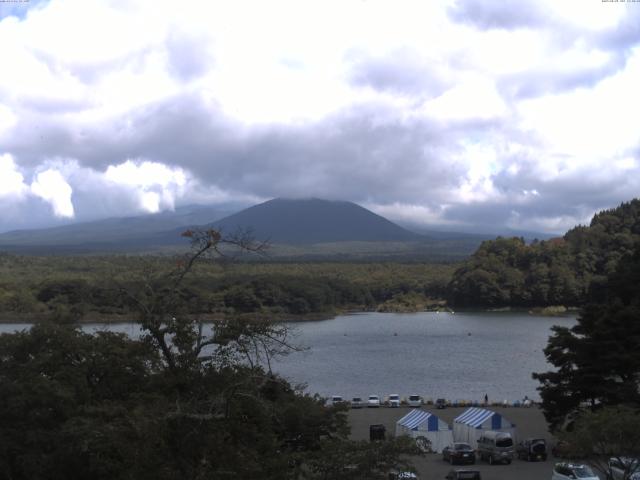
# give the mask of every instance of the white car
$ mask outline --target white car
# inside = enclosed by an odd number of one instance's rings
[[[625,478],[632,480],[640,480],[640,459],[626,458],[619,458],[610,458],[608,464],[608,469],[609,469],[607,477],[610,480],[621,480]],[[628,475],[627,478],[624,474]]]
[[[368,398],[367,405],[369,408],[373,407],[375,408],[380,407],[381,402],[379,396],[375,395],[370,395]]]
[[[331,397],[331,403],[332,405],[336,405],[340,404],[344,402],[343,397],[338,395],[335,395]]]
[[[401,402],[400,400],[400,396],[397,394],[390,394],[388,397],[388,405],[395,408],[399,407]]]
[[[590,467],[582,464],[562,463],[556,463],[553,469],[551,480],[599,480],[599,477],[592,471]]]
[[[422,405],[422,397],[419,395],[410,395],[408,398],[407,402],[410,407],[421,407]]]
[[[361,397],[353,397],[351,401],[351,408],[358,409],[358,408],[362,408],[365,404]]]

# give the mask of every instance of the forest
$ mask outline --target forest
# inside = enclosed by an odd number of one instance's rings
[[[640,200],[635,199],[614,209],[600,212],[594,216],[589,226],[578,226],[570,230],[562,237],[527,244],[522,238],[498,238],[492,241],[485,241],[473,255],[456,270],[448,287],[448,298],[453,305],[464,307],[518,307],[525,308],[558,305],[578,307],[585,303],[590,289],[599,288],[606,282],[606,277],[615,271],[621,258],[630,254],[640,239]]]
[[[259,314],[270,318],[287,320],[293,316],[331,316],[342,311],[359,310],[413,311],[437,307],[442,304],[455,264],[387,263],[332,263],[328,262],[288,263],[262,262],[238,263],[216,259],[200,262],[185,283],[185,293],[188,297],[190,314],[214,316]],[[35,321],[52,316],[58,320],[79,321],[117,321],[131,313],[118,292],[123,289],[136,289],[153,273],[171,271],[181,259],[173,257],[151,256],[26,256],[0,254],[0,319],[6,322]]]

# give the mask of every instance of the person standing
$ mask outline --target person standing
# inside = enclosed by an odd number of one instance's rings
[[[484,403],[486,407],[488,404],[488,396],[486,393],[484,397]]]

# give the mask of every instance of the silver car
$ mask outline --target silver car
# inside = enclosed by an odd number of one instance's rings
[[[557,463],[554,467],[551,480],[599,480],[599,477],[592,471],[590,467],[582,464],[562,463]]]

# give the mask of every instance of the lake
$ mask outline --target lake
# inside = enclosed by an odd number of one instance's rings
[[[307,382],[309,392],[317,392],[324,396],[341,395],[347,398],[372,394],[385,395],[395,392],[403,396],[415,393],[435,399],[440,397],[452,400],[482,400],[487,393],[490,401],[506,399],[512,401],[522,399],[525,395],[533,399],[540,399],[536,389],[538,383],[531,378],[531,373],[545,371],[550,369],[542,350],[546,346],[552,325],[572,326],[576,317],[547,317],[530,315],[525,313],[446,313],[424,312],[411,314],[379,313],[365,313],[341,316],[331,320],[294,323],[299,332],[298,343],[309,347],[307,352],[290,354],[273,368],[293,382]]]
[[[575,322],[575,317],[548,317],[529,315],[525,313],[445,313],[424,312],[409,314],[385,313],[363,313],[339,316],[331,320],[296,322],[289,324],[297,331],[296,344],[309,348],[305,351],[294,353],[276,362],[272,368],[294,383],[307,383],[307,391],[325,396],[340,395],[346,397],[397,394],[404,396],[415,393],[430,398],[446,398],[452,400],[482,400],[486,393],[491,401],[506,399],[512,401],[527,397],[539,399],[536,389],[538,383],[531,378],[531,373],[550,370],[542,350],[546,346],[552,325],[572,326]],[[105,328],[137,337],[140,329],[136,324],[106,325],[87,325],[82,328],[89,331]],[[21,324],[0,324],[0,332],[10,332],[29,327]]]

